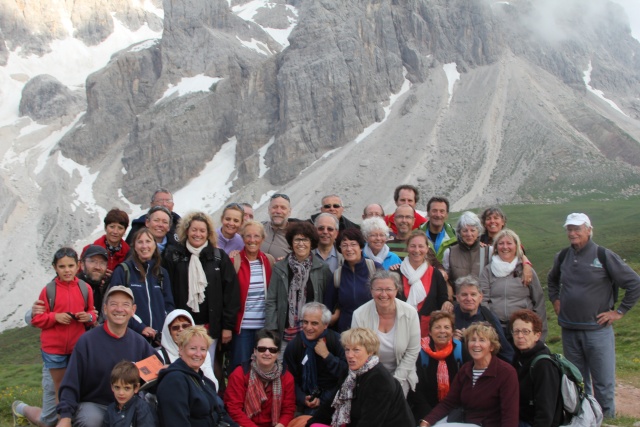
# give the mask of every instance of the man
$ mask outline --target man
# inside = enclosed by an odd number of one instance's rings
[[[328,213],[334,215],[338,219],[339,223],[339,231],[342,231],[346,229],[355,228],[359,229],[360,226],[354,223],[343,216],[344,207],[342,201],[340,197],[336,195],[327,195],[322,198],[321,205],[320,209],[321,213]],[[320,214],[316,214],[311,216],[311,222],[315,222],[315,218]]]
[[[341,379],[348,373],[348,368],[343,347],[340,342],[340,335],[335,331],[328,329],[331,313],[325,305],[318,302],[311,302],[304,305],[302,309],[302,330],[286,348],[284,355],[284,361],[289,371],[295,377],[296,401],[301,412],[306,415],[312,415],[321,404],[332,398],[335,391],[341,384]]]
[[[249,203],[244,202],[244,203],[239,204],[242,206],[244,213],[244,222],[255,219],[254,218],[254,211],[252,205]]]
[[[387,245],[390,251],[394,253],[403,260],[407,255],[406,242],[414,227],[415,219],[415,210],[411,205],[405,204],[397,207],[393,215],[397,231],[391,240],[387,241]]]
[[[335,244],[338,234],[339,223],[337,218],[333,215],[329,213],[322,213],[315,217],[314,224],[318,232],[319,237],[318,248],[311,250],[314,254],[319,256],[329,267],[332,273],[340,266],[343,264],[344,258],[336,249]]]
[[[97,245],[89,245],[84,252],[80,261],[81,270],[76,275],[92,287],[94,299],[94,304],[99,315],[101,311],[102,307],[104,280],[106,274],[108,262],[108,255],[107,251],[104,247]]]
[[[487,307],[481,306],[483,295],[479,283],[473,276],[469,275],[458,279],[455,283],[457,291],[456,299],[459,304],[454,307],[455,325],[454,337],[462,341],[464,332],[473,322],[488,321],[498,333],[501,348],[497,356],[510,364],[515,354],[504,333],[503,328],[498,318]]]
[[[451,224],[447,223],[449,208],[449,200],[443,197],[432,197],[427,204],[428,221],[419,228],[425,232],[438,260],[442,262],[445,250],[457,243],[457,239],[455,231]]]
[[[277,260],[284,258],[291,250],[286,240],[286,229],[289,221],[297,221],[297,219],[290,219],[291,210],[290,199],[286,194],[277,193],[272,195],[269,203],[268,210],[270,221],[266,221],[262,222],[265,230],[265,237],[261,246],[261,251],[270,254]]]
[[[362,218],[363,220],[374,217],[379,217],[384,219],[385,217],[384,211],[381,205],[377,203],[373,203],[368,205],[364,208]]]
[[[558,317],[558,323],[562,329],[563,352],[566,358],[576,365],[582,374],[587,393],[593,394],[603,410],[605,417],[615,417],[615,340],[612,324],[623,317],[625,313],[633,307],[640,297],[640,277],[613,252],[599,246],[592,241],[592,226],[589,217],[582,213],[571,213],[567,218],[564,225],[571,245],[556,255],[553,266],[548,275],[549,298]],[[617,286],[626,290],[623,300],[615,310]]]
[[[416,205],[419,200],[419,192],[418,188],[412,185],[403,184],[397,187],[394,192],[394,201],[397,207],[398,206],[407,204],[414,209],[414,216],[415,218],[413,228],[418,228],[427,221],[425,218],[416,211]],[[384,218],[386,223],[394,233],[398,232],[394,214],[390,214]]]
[[[167,189],[161,188],[154,192],[151,199],[150,208],[157,206],[163,206],[171,212],[172,217],[171,226],[168,235],[172,235],[174,241],[177,241],[176,226],[181,217],[177,213],[173,212],[174,204],[172,194]],[[125,241],[132,246],[132,241],[133,237],[138,230],[146,226],[146,222],[148,217],[148,213],[133,220],[131,224],[131,229]]]
[[[58,427],[70,427],[73,419],[73,426],[100,427],[107,407],[113,400],[113,394],[111,390],[110,377],[111,369],[122,360],[137,362],[155,354],[154,350],[142,336],[127,328],[129,320],[135,312],[136,308],[132,291],[128,288],[121,286],[113,286],[106,292],[103,308],[106,323],[83,334],[77,342],[72,354],[59,390],[59,402],[57,409],[60,419]]]

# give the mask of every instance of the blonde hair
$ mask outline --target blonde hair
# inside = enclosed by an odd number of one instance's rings
[[[380,342],[375,332],[367,328],[352,328],[341,333],[341,343],[343,346],[363,346],[369,355],[378,354]]]
[[[244,222],[239,232],[239,233],[243,238],[247,227],[253,226],[258,228],[263,239],[267,236],[265,232],[264,227],[260,222],[253,220],[246,220],[248,221]]]
[[[495,329],[490,323],[486,322],[476,322],[471,324],[471,326],[467,328],[464,334],[465,345],[467,346],[467,351],[470,339],[474,335],[488,339],[493,348],[491,351],[492,356],[494,356],[500,351],[501,347],[497,331]]]
[[[207,347],[211,346],[213,339],[209,336],[207,331],[205,327],[201,326],[192,326],[182,331],[178,339],[179,341],[177,344],[180,349],[184,348],[192,338],[197,337],[205,339],[207,343]]]
[[[521,242],[519,237],[514,231],[510,229],[504,228],[494,237],[493,242],[493,255],[499,255],[498,250],[498,242],[505,238],[511,238],[514,242],[516,246],[516,259],[521,260],[524,254],[522,248]]]
[[[217,234],[215,228],[213,219],[207,214],[203,212],[189,212],[188,214],[182,217],[178,223],[177,228],[178,239],[181,244],[186,245],[188,234],[187,232],[193,221],[200,221],[205,223],[207,227],[208,237],[208,241],[213,247],[217,247]]]

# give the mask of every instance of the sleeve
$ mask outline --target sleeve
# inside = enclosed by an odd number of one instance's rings
[[[333,313],[338,306],[338,290],[335,286],[333,278],[333,273],[328,280],[328,285],[325,289],[324,298],[324,303],[327,308]],[[339,267],[340,271],[339,274],[342,274],[342,267]]]
[[[77,409],[81,393],[82,378],[85,372],[85,362],[82,355],[87,354],[84,340],[79,340],[72,353],[59,389],[59,402],[57,406],[57,412],[61,418],[72,418]]]
[[[424,419],[431,411],[433,409],[427,398],[428,388],[432,382],[429,382],[427,377],[426,370],[422,365],[421,358],[420,355],[416,361],[416,371],[418,378],[418,382],[415,391],[409,391],[407,399],[417,423],[420,419]]]
[[[284,353],[283,359],[286,369],[290,372],[294,379],[295,392],[295,396],[296,402],[300,405],[304,406],[306,394],[302,389],[298,381],[295,380],[302,378],[301,377],[299,368],[302,364],[296,362],[294,358],[294,354],[295,340],[288,344]]]
[[[548,292],[549,299],[552,303],[559,299],[560,287],[560,272],[559,257],[560,251],[555,256],[553,265],[551,269],[548,274],[547,280]]]
[[[480,274],[479,281],[480,288],[482,292],[483,297],[481,303],[484,307],[489,307],[490,297],[490,290],[491,286],[490,279],[491,274],[490,269],[490,265],[486,265]]]
[[[461,370],[454,378],[453,382],[451,385],[450,390],[446,397],[441,401],[438,404],[429,414],[424,420],[428,422],[430,425],[434,425],[438,421],[446,416],[455,408],[462,406],[461,397],[462,390],[466,387],[470,387],[472,383],[465,384],[466,375]],[[519,407],[516,401],[516,409]],[[472,361],[467,363],[473,363]]]
[[[224,300],[223,310],[222,329],[230,330],[234,331],[237,320],[237,314],[240,309],[240,297],[238,279],[234,268],[228,256],[224,251],[220,250],[221,256],[222,258],[220,266],[220,271],[223,290],[223,302]]]
[[[169,313],[175,309],[175,305],[173,297],[171,282],[168,272],[165,268],[161,267],[160,272],[163,277],[162,289],[165,306],[165,313]]]
[[[155,427],[159,424],[157,418],[153,412],[150,405],[142,398],[137,398],[137,404],[136,408],[135,421],[134,425],[137,427]]]
[[[346,376],[348,371],[348,366],[345,355],[344,348],[338,342],[334,349],[330,350],[330,354],[324,359],[325,364],[328,370],[334,377],[338,378],[342,378]]]
[[[626,290],[625,294],[618,308],[621,312],[625,313],[633,307],[640,298],[640,276],[630,267],[616,254],[610,250],[606,250],[607,257],[606,264],[606,268],[613,282],[622,288]]]
[[[282,401],[279,422],[285,426],[289,424],[294,417],[296,406],[294,379],[291,373],[287,372],[282,377]]]
[[[113,405],[113,403],[108,406],[103,419],[102,427],[110,427],[112,426],[111,413],[111,405]]]
[[[157,395],[160,424],[165,427],[184,426],[191,425],[190,416],[189,387],[188,382],[189,380],[184,373],[176,371],[166,374],[160,381],[157,388]]]
[[[227,385],[224,396],[224,402],[230,417],[239,425],[243,427],[258,427],[244,412],[244,403],[247,390],[247,386],[245,383],[244,372],[242,366],[238,366],[229,376]]]
[[[539,316],[542,321],[543,326],[541,339],[546,342],[547,333],[548,333],[546,308],[544,296],[544,292],[538,278],[536,272],[532,268],[533,277],[532,281],[529,286],[530,292],[530,297],[532,301],[533,305],[533,311]]]
[[[409,324],[398,326],[405,326],[408,330],[408,339],[405,351],[394,373],[394,377],[404,380],[408,380],[410,385],[411,389],[415,389],[415,365],[420,351],[420,324],[417,311],[411,310],[407,319]],[[414,377],[413,381],[411,381],[411,376]]]
[[[533,393],[535,405],[533,427],[546,427],[552,425],[557,405],[561,403],[560,386],[560,377],[559,372],[555,364],[549,360],[541,359],[535,366],[535,375],[532,375],[533,381]]]
[[[48,299],[46,293],[46,285],[42,290],[38,298],[40,300],[44,301],[45,308],[45,312],[31,317],[31,325],[38,328],[43,329],[48,329],[56,325],[55,312],[51,312]]]
[[[278,322],[277,303],[279,294],[281,278],[279,274],[272,272],[271,280],[268,289],[265,304],[265,328],[269,330],[278,331]]]
[[[448,301],[448,296],[447,285],[443,275],[438,269],[434,268],[432,275],[432,286],[435,285],[437,290],[436,306],[436,310],[440,310],[443,304]]]
[[[515,369],[509,365],[503,364],[500,370],[505,376],[500,387],[501,424],[501,427],[518,427],[519,423],[519,381]]]

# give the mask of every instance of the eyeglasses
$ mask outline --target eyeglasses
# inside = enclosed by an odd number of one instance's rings
[[[302,244],[306,245],[310,243],[310,239],[308,238],[294,238],[293,241],[294,244]]]
[[[337,209],[343,206],[340,204],[324,204],[322,207],[325,209],[329,209],[333,207],[335,209]]]
[[[345,249],[353,248],[357,248],[360,247],[359,243],[357,242],[347,243],[345,242],[340,245],[340,248]]]
[[[183,323],[181,324],[177,324],[173,325],[170,327],[171,331],[176,332],[186,329],[192,326],[190,323]]]
[[[54,257],[55,261],[59,260],[64,257],[69,257],[77,260],[78,258],[76,251],[71,248],[62,248],[55,252]]]
[[[88,265],[95,265],[105,267],[108,265],[108,262],[102,258],[100,259],[93,259],[93,257],[84,260],[84,263]]]
[[[337,229],[336,228],[328,226],[318,226],[317,229],[318,231],[322,231],[320,232],[327,230],[325,231],[333,232]]]
[[[268,351],[272,354],[274,354],[278,353],[278,349],[279,348],[275,347],[257,346],[256,349],[259,353],[263,353],[267,351]]]
[[[161,204],[168,204],[173,203],[173,199],[154,199],[153,202]]]
[[[286,194],[280,193],[276,193],[271,196],[271,198],[272,200],[278,198],[283,198],[288,201],[290,202],[290,198]]]
[[[399,220],[409,220],[411,219],[415,217],[412,215],[394,215],[394,219]]]
[[[366,212],[364,216],[367,218],[378,217],[384,217],[384,214],[380,212],[368,212],[367,214]]]
[[[379,294],[385,293],[386,294],[391,294],[397,291],[397,289],[387,288],[381,289],[377,288],[379,289],[372,289],[372,292]]]
[[[512,332],[513,336],[521,335],[526,336],[530,335],[533,332],[530,330],[524,329],[522,330],[513,330]]]
[[[386,234],[382,233],[372,233],[367,237],[375,239],[384,239],[386,240],[388,236]]]

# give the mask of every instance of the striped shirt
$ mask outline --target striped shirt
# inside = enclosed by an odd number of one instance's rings
[[[264,327],[265,321],[265,279],[263,265],[259,259],[254,261],[249,261],[250,267],[250,281],[245,306],[245,311],[241,326],[242,329],[260,329]]]

